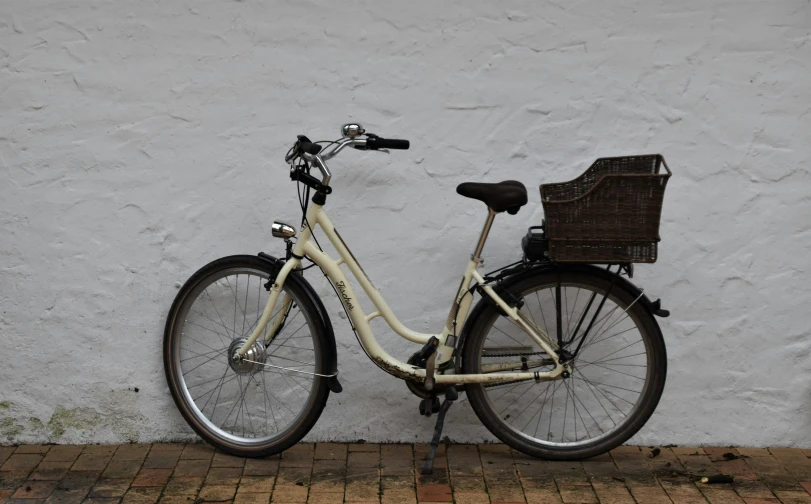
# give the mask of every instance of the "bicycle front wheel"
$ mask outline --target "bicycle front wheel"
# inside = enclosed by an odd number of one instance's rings
[[[265,285],[273,273],[272,266],[261,259],[251,256],[232,256],[217,260],[205,266],[190,278],[178,293],[167,320],[164,341],[164,364],[169,388],[180,411],[190,426],[206,441],[224,451],[238,456],[259,457],[281,452],[299,441],[312,427],[320,416],[328,396],[327,379],[320,376],[328,373],[322,354],[325,343],[316,308],[301,287],[291,281],[286,282],[267,327],[247,352],[245,361],[236,363],[231,358],[234,351],[245,343],[261,317],[269,295]]]
[[[610,278],[584,272],[564,270],[560,272],[544,272],[517,281],[508,288],[516,297],[523,300],[522,312],[556,341],[559,327],[565,348],[573,353],[579,344],[581,348],[571,363],[572,372],[569,378],[537,383],[533,380],[496,385],[468,384],[467,391],[471,405],[485,426],[503,442],[528,455],[555,460],[575,460],[599,455],[625,442],[641,428],[653,413],[662,393],[666,376],[666,350],[660,330],[652,315],[640,301],[641,291],[632,292],[627,285],[617,283],[612,288]],[[507,368],[549,371],[555,364],[537,343],[508,319],[500,314],[489,300],[481,300],[488,304],[480,310],[464,346],[463,365],[465,373],[478,373]],[[593,319],[593,324],[585,339],[583,334]]]

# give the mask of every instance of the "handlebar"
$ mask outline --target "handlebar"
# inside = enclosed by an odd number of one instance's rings
[[[285,157],[285,161],[293,166],[294,161],[298,156],[314,165],[321,173],[323,178],[317,187],[328,187],[331,178],[331,174],[325,162],[336,155],[347,146],[351,146],[361,150],[371,150],[390,149],[407,150],[410,146],[410,141],[401,139],[385,139],[374,134],[368,133],[365,138],[352,137],[341,139],[331,143],[325,148],[318,144],[311,141],[304,135],[298,135],[298,141]],[[312,187],[316,187],[315,178],[308,175],[304,178],[298,174],[299,169],[294,169],[291,173],[291,178],[304,182]]]

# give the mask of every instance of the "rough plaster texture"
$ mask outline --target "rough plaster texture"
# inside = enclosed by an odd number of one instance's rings
[[[410,138],[413,149],[388,156],[348,152],[332,161],[335,193],[328,204],[332,219],[403,322],[417,330],[439,330],[485,213],[481,205],[454,194],[460,181],[519,179],[531,188],[529,205],[516,216],[500,216],[485,252],[490,267],[518,259],[521,234],[542,219],[537,183],[573,179],[596,157],[661,151],[675,172],[666,195],[659,263],[638,267],[636,281],[674,313],[661,323],[669,349],[669,380],[659,409],[633,442],[811,446],[811,370],[808,303],[811,238],[811,146],[811,8],[807,1],[464,2],[274,3],[257,1],[85,2],[6,0],[0,6],[0,247],[0,442],[111,442],[186,439],[193,437],[172,403],[162,372],[161,343],[164,318],[179,284],[208,261],[232,253],[282,252],[281,243],[269,237],[270,220],[297,221],[296,196],[281,157],[299,132],[317,139],[335,139],[340,124],[350,118],[385,136]],[[361,353],[334,297],[326,301],[336,327],[343,394],[333,395],[310,440],[428,441],[432,422],[418,417],[416,400],[398,380],[383,374]],[[491,439],[465,403],[452,409],[446,433],[459,442]],[[414,348],[377,323],[379,339],[403,360]],[[320,275],[309,275],[322,294],[331,294]]]

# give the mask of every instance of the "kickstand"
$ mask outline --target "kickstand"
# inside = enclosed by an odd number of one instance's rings
[[[429,453],[420,474],[427,475],[433,474],[434,458],[439,444],[444,423],[445,416],[452,403],[458,398],[458,394],[455,388],[451,386],[446,390],[445,399],[442,403],[439,410]]]

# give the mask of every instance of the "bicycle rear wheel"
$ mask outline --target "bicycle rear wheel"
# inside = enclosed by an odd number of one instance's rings
[[[506,288],[524,302],[520,310],[555,340],[560,326],[565,350],[574,351],[604,297],[605,301],[572,364],[573,369],[570,378],[537,383],[533,380],[497,385],[468,384],[467,391],[470,403],[484,425],[503,442],[526,454],[547,459],[568,460],[597,456],[625,442],[641,428],[653,413],[662,393],[666,376],[666,350],[660,330],[652,315],[640,301],[641,291],[632,292],[627,284],[615,284],[606,298],[611,282],[609,278],[578,271],[544,272],[518,280]],[[478,308],[463,351],[463,368],[465,373],[479,373],[488,364],[509,363],[532,370],[547,371],[555,366],[532,338],[500,314],[489,300],[480,300],[487,305]]]
[[[206,441],[224,451],[235,455],[257,457],[281,452],[299,441],[312,427],[320,416],[329,394],[327,379],[316,375],[329,373],[321,353],[325,343],[316,308],[303,290],[294,282],[286,281],[269,323],[241,363],[234,363],[230,357],[250,336],[263,312],[269,295],[264,285],[274,272],[267,262],[252,256],[232,256],[217,260],[203,267],[190,278],[179,292],[167,318],[164,340],[164,365],[169,388],[180,411],[190,426]],[[274,334],[270,334],[274,321],[279,322]]]

